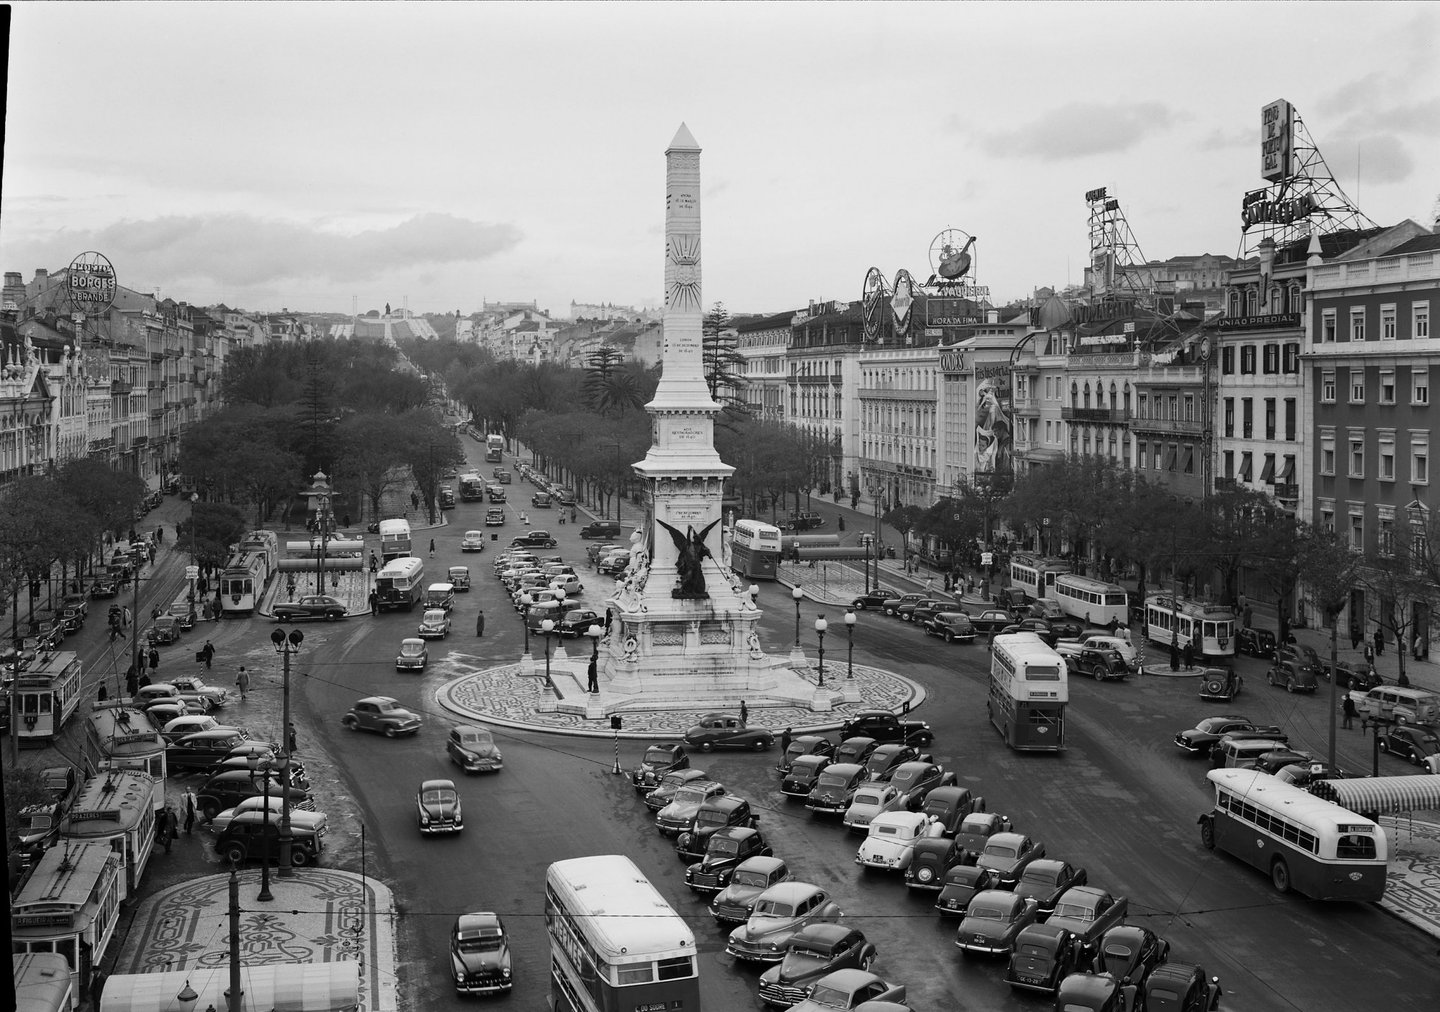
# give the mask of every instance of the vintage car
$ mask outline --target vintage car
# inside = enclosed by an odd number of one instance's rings
[[[474,529],[465,531],[460,543],[460,551],[465,552],[482,552],[485,546],[486,536],[483,530]]]
[[[810,511],[800,511],[790,514],[783,523],[785,529],[791,531],[803,531],[823,527],[826,521],[818,512]]]
[[[940,836],[918,840],[915,844],[910,864],[905,873],[905,881],[908,888],[940,891],[946,873],[954,866],[974,862],[974,857],[951,837]]]
[[[918,748],[896,742],[879,745],[864,762],[867,776],[871,780],[888,781],[897,769],[907,763],[924,760],[928,761],[929,756],[922,756]]]
[[[183,597],[169,605],[166,613],[174,618],[183,632],[194,628],[197,621],[197,613],[195,603],[187,600]],[[67,613],[62,613],[62,620],[68,621]]]
[[[549,492],[538,491],[532,494],[530,502],[533,508],[541,508],[548,509],[552,507],[553,502],[553,498]]]
[[[238,816],[246,812],[260,812],[269,810],[270,818],[278,823],[283,814],[284,799],[277,794],[273,794],[267,799],[262,795],[246,798],[233,807],[222,811],[209,821],[210,828],[217,833],[221,832]],[[301,810],[292,810],[289,815],[293,825],[301,825],[308,826],[315,830],[328,823],[327,817],[320,813]]]
[[[1275,661],[1267,670],[1266,681],[1272,687],[1283,687],[1288,692],[1315,692],[1318,686],[1315,667],[1292,660]]]
[[[952,784],[935,787],[926,796],[920,811],[938,821],[947,835],[955,834],[965,817],[974,812],[983,812],[985,808],[985,798],[976,796],[969,788]]]
[[[264,795],[268,779],[268,792],[272,798],[281,798],[282,788],[277,774],[257,774],[247,770],[227,770],[210,777],[200,788],[195,791],[197,811],[208,821],[225,809],[235,807],[247,798]],[[296,787],[290,787],[288,791],[292,807],[314,812],[315,805],[308,792]]]
[[[468,566],[450,566],[447,571],[447,580],[457,592],[469,592],[472,586],[471,575]]]
[[[726,793],[725,788],[717,782],[701,780],[689,784],[676,791],[673,800],[658,812],[656,818],[656,827],[663,836],[676,836],[692,828],[695,818],[705,801]]]
[[[416,796],[417,820],[421,834],[454,833],[463,830],[463,814],[461,802],[453,781],[436,779],[422,782]]]
[[[472,725],[460,725],[451,729],[446,741],[446,751],[452,761],[467,773],[476,772],[496,772],[503,769],[503,756],[488,729]]]
[[[194,676],[176,675],[169,679],[168,684],[172,685],[181,698],[193,697],[202,697],[209,701],[212,708],[222,707],[228,701],[228,690],[206,684],[201,678]]]
[[[761,751],[773,747],[774,735],[768,729],[748,726],[738,715],[716,712],[703,715],[698,724],[691,727],[684,736],[685,744],[705,752],[718,748],[740,748]]]
[[[604,617],[592,610],[586,609],[570,609],[565,612],[558,622],[556,628],[557,633],[563,637],[578,637],[586,635],[591,628],[597,626],[604,627]]]
[[[273,753],[269,756],[227,755],[220,758],[207,771],[212,775],[231,770],[239,770],[247,772],[258,772],[268,762],[276,773],[282,764],[278,753]],[[286,774],[291,785],[307,791],[311,790],[311,784],[302,763],[293,761],[289,764]]]
[[[688,866],[685,875],[686,884],[694,891],[704,893],[715,893],[725,888],[738,865],[753,857],[768,857],[774,854],[759,830],[749,826],[731,825],[716,830],[706,837],[706,845],[702,859]]]
[[[955,786],[956,774],[946,771],[935,763],[925,760],[915,760],[901,764],[890,773],[888,782],[900,791],[903,797],[902,806],[910,810],[920,810],[931,791],[942,786]]]
[[[940,826],[921,813],[907,812],[888,812],[878,816],[870,823],[868,835],[859,848],[855,861],[864,868],[904,872],[913,858],[915,844],[922,838],[940,836]]]
[[[422,725],[420,717],[403,707],[393,697],[372,696],[359,699],[341,720],[342,725],[350,730],[365,730],[391,737],[417,733]]]
[[[904,810],[904,796],[900,790],[883,781],[869,780],[860,784],[856,790],[842,818],[842,824],[852,831],[867,832],[872,821],[878,816],[888,812]]]
[[[1132,672],[1132,667],[1119,652],[1111,648],[1096,648],[1086,647],[1067,659],[1070,673],[1078,677],[1090,677],[1096,681],[1119,680],[1126,680]]]
[[[1307,644],[1290,642],[1278,645],[1273,656],[1275,661],[1292,661],[1302,666],[1308,666],[1317,674],[1323,669],[1323,663],[1317,651]]]
[[[1339,688],[1366,692],[1370,689],[1383,684],[1383,678],[1374,670],[1373,666],[1337,661],[1333,666],[1326,662],[1321,669],[1321,675],[1328,680],[1336,680]]]
[[[858,596],[852,602],[852,608],[857,611],[882,608],[886,601],[899,596],[894,590],[879,587],[869,590]]]
[[[215,727],[178,737],[165,747],[166,765],[171,771],[182,772],[209,771],[232,757],[231,752],[235,745],[248,740],[248,734],[242,729],[231,727]]]
[[[1086,953],[1078,938],[1068,930],[1037,922],[1022,929],[1016,938],[1010,961],[1004,978],[1012,987],[1040,991],[1053,994],[1065,977],[1086,967]]]
[[[1020,897],[1007,890],[991,889],[976,894],[970,902],[956,934],[955,945],[967,952],[986,954],[1010,953],[1013,949],[1020,931],[1035,922],[1038,916],[1037,903],[1033,898]]]
[[[132,701],[135,706],[149,710],[163,704],[182,705],[188,714],[205,714],[210,712],[215,706],[213,693],[182,690],[174,682],[155,682],[148,685],[139,685]]]
[[[898,595],[894,597],[888,598],[881,603],[880,608],[883,613],[888,616],[898,616],[901,606],[912,606],[920,601],[928,599],[928,594],[913,592]]]
[[[944,916],[955,916],[963,914],[974,896],[987,890],[999,890],[1001,878],[997,872],[971,864],[958,864],[946,871],[935,907]]]
[[[970,616],[971,622],[979,634],[993,635],[1014,623],[1014,615],[1009,611],[999,608],[991,608]]]
[[[750,857],[736,866],[728,884],[713,897],[710,906],[710,914],[718,923],[733,925],[744,923],[748,918],[757,897],[772,886],[789,879],[789,870],[784,860],[773,856]]]
[[[968,850],[978,856],[984,849],[990,838],[999,833],[1010,832],[1014,829],[1010,819],[1003,815],[979,810],[966,815],[954,833],[955,838]]]
[[[1379,737],[1378,746],[1380,750],[1400,757],[1415,765],[1422,765],[1426,757],[1440,752],[1440,740],[1430,728],[1407,725],[1395,725],[1386,729],[1384,734]]]
[[[859,764],[835,762],[823,770],[805,802],[807,809],[818,814],[842,814],[847,810],[858,787],[867,779],[864,767]]]
[[[662,777],[654,789],[643,794],[643,800],[647,808],[654,812],[658,812],[670,804],[679,789],[689,784],[700,781],[707,781],[711,778],[703,771],[691,768],[670,771]]]
[[[794,761],[800,757],[813,755],[833,757],[836,751],[836,745],[825,737],[818,735],[802,735],[793,739],[780,757],[775,767],[776,771],[783,778],[788,774]]]
[[[977,865],[995,870],[1000,873],[1003,888],[1013,888],[1028,864],[1045,856],[1045,846],[1022,834],[1010,832],[996,834],[990,837],[977,857]]]
[[[532,530],[523,535],[513,537],[511,543],[512,547],[528,547],[553,548],[557,545],[557,541],[548,531],[540,530]]]
[[[276,622],[291,622],[303,619],[317,618],[329,621],[345,618],[347,611],[345,603],[337,598],[326,595],[307,595],[293,601],[277,602],[273,607],[273,615]]]
[[[864,765],[869,756],[879,747],[879,743],[876,739],[866,736],[854,736],[843,738],[833,754],[833,761],[838,764],[846,764],[850,763]]]
[[[167,614],[163,614],[153,619],[147,633],[147,641],[152,645],[165,645],[176,642],[180,639],[181,629],[178,620]]]
[[[809,883],[788,881],[772,886],[756,898],[752,912],[746,922],[732,931],[727,942],[726,953],[739,960],[768,963],[781,962],[792,938],[807,925],[818,923],[835,923],[843,917],[843,912],[831,899],[827,891]]]
[[[168,744],[189,735],[222,727],[215,718],[204,714],[187,713],[167,720],[158,728]],[[147,713],[152,719],[165,708],[167,704],[157,703],[149,707]],[[224,727],[225,730],[238,731],[238,728]]]
[[[845,722],[840,729],[840,740],[861,736],[872,738],[881,743],[898,742],[921,747],[926,747],[933,743],[934,736],[927,722],[915,720],[903,720],[891,712],[883,710],[859,711]]]
[[[632,785],[637,792],[647,792],[654,789],[665,775],[673,770],[688,769],[690,765],[689,757],[682,745],[677,742],[659,742],[649,746],[638,764],[631,771]]]
[[[447,637],[452,625],[449,611],[443,608],[429,608],[424,611],[417,630],[418,636],[423,639],[434,638],[443,639]]]
[[[1097,945],[1094,966],[1096,973],[1109,973],[1125,984],[1141,984],[1156,967],[1168,961],[1170,947],[1168,942],[1146,927],[1126,924],[1114,927],[1105,932]]]
[[[900,1003],[906,998],[907,990],[906,985],[887,982],[869,971],[853,968],[835,970],[816,981],[811,988],[809,997],[792,1007],[792,1012],[853,1012],[867,1005]]]
[[[116,597],[124,584],[124,580],[106,573],[98,576],[90,585],[89,596],[96,599]]]
[[[940,612],[923,621],[922,626],[926,634],[941,637],[946,643],[957,642],[972,642],[976,637],[977,633],[968,616],[962,612],[950,610]]]
[[[170,723],[182,717],[202,717],[207,715],[204,711],[209,709],[208,704],[198,699],[182,700],[171,697],[145,705],[144,714],[154,728],[161,731]]]
[[[1220,1006],[1221,989],[1218,977],[1207,977],[1201,965],[1171,962],[1161,965],[1151,972],[1142,986],[1143,1008],[1148,1012],[1210,1012]]]
[[[1236,631],[1236,653],[1268,660],[1274,657],[1278,641],[1275,633],[1267,628],[1247,627]]]
[[[1233,732],[1246,732],[1254,736],[1271,738],[1285,737],[1279,727],[1255,724],[1249,717],[1234,714],[1209,716],[1199,721],[1194,728],[1177,733],[1174,739],[1176,746],[1192,755],[1207,756],[1224,735]]]
[[[1082,972],[1075,972],[1062,979],[1056,991],[1056,1008],[1072,1012],[1133,1012],[1139,1008],[1139,988],[1132,984],[1126,986],[1112,976]]]
[[[949,600],[925,596],[917,600],[907,600],[896,606],[891,614],[903,621],[920,624],[926,618],[942,610],[954,608],[954,603]]]
[[[1062,639],[1056,643],[1055,650],[1067,659],[1077,656],[1083,651],[1089,649],[1110,649],[1118,652],[1133,673],[1135,669],[1137,656],[1134,646],[1126,641],[1123,636],[1115,635],[1105,632],[1088,632],[1077,639]]]
[[[850,968],[868,971],[878,953],[859,929],[842,924],[818,923],[807,926],[792,938],[780,963],[767,969],[760,977],[759,996],[766,1004],[787,1009],[808,997],[815,982],[836,970]]]
[[[791,764],[780,785],[780,792],[787,797],[806,798],[817,784],[821,774],[831,763],[830,757],[822,754],[810,754],[798,757]]]
[[[1283,768],[1293,765],[1307,765],[1315,761],[1315,757],[1307,752],[1291,749],[1289,745],[1263,753],[1254,761],[1253,768],[1271,775],[1276,775]]]
[[[281,857],[280,824],[265,811],[249,811],[235,815],[217,836],[215,842],[216,855],[234,866],[251,859],[263,859],[277,863]],[[290,821],[290,865],[300,867],[317,863],[324,848],[324,837],[327,830],[325,816],[319,816],[314,820]]]
[[[503,526],[505,523],[505,512],[503,508],[497,506],[486,509],[484,524],[488,527],[495,526]]]
[[[491,912],[475,912],[460,915],[451,931],[450,954],[453,980],[457,994],[494,994],[510,991],[513,986],[510,949],[507,934],[500,916]]]
[[[1112,927],[1123,924],[1128,910],[1128,900],[1123,897],[1117,899],[1103,889],[1086,886],[1075,886],[1061,896],[1046,923],[1067,929],[1078,935],[1085,946],[1092,950],[1102,936]]]
[[[396,657],[395,666],[397,671],[423,671],[428,664],[428,647],[424,639],[416,637],[409,637],[402,640],[399,652]]]
[[[1200,672],[1200,682],[1199,697],[1207,700],[1229,702],[1239,695],[1243,687],[1243,678],[1231,668],[1206,668]]]
[[[1060,897],[1073,886],[1085,885],[1088,879],[1087,872],[1082,868],[1076,868],[1067,862],[1056,859],[1039,859],[1029,863],[1014,886],[1014,890],[1018,895],[1035,897],[1039,905],[1040,918],[1044,919],[1052,913]]]
[[[703,859],[708,852],[708,841],[713,834],[723,829],[737,827],[751,828],[757,825],[759,820],[746,799],[731,795],[721,795],[708,799],[697,811],[691,828],[681,833],[676,840],[676,850],[683,861],[694,862]]]

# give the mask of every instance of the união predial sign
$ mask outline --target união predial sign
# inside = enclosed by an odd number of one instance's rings
[[[104,314],[113,304],[118,290],[113,264],[103,255],[94,251],[88,251],[76,256],[69,266],[67,274],[68,291],[74,309],[89,316]]]

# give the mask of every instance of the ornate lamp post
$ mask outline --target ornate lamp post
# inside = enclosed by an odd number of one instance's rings
[[[284,630],[276,628],[270,635],[275,651],[282,655],[283,669],[282,712],[283,732],[283,757],[280,769],[280,784],[282,791],[282,803],[279,838],[280,854],[279,876],[285,878],[293,877],[294,872],[291,863],[292,850],[290,772],[291,766],[290,657],[298,652],[305,636],[299,629],[291,630],[287,635]]]
[[[853,632],[857,619],[856,612],[852,609],[846,612],[844,619],[847,632],[848,648],[847,671],[847,681],[853,681]]]
[[[541,629],[545,639],[546,685],[547,689],[553,691],[554,687],[551,678],[550,655],[550,640],[551,634],[555,627],[555,623],[551,618],[546,618],[541,623]]]
[[[529,639],[529,614],[530,608],[534,601],[533,597],[528,592],[520,596],[522,622],[522,626],[524,630],[524,655],[528,657],[530,652]]]
[[[252,754],[249,761],[252,783],[257,773],[263,773],[263,815],[261,889],[256,899],[262,902],[268,902],[274,900],[270,889],[269,868],[270,848],[268,830],[270,822],[270,809],[269,804],[272,761]]]
[[[815,621],[815,630],[817,634],[818,646],[818,669],[819,673],[817,687],[824,688],[824,635],[829,626],[822,613]]]
[[[797,584],[792,590],[792,595],[795,605],[795,650],[800,650],[800,626],[801,620],[800,607],[801,603],[804,598],[804,590]]]
[[[603,633],[603,627],[599,624],[593,624],[585,630],[585,635],[591,639],[592,645],[592,649],[591,666],[598,664],[598,642]],[[587,691],[598,692],[598,677],[594,685],[587,685]]]

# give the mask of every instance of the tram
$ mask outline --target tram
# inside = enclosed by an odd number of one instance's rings
[[[20,672],[15,681],[12,732],[18,737],[21,747],[43,747],[52,743],[78,706],[82,689],[82,666],[77,654],[71,651],[46,651],[41,654],[29,668]]]

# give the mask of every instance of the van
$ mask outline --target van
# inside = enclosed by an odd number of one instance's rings
[[[592,539],[615,538],[620,536],[621,526],[619,520],[598,520],[585,525],[580,532],[581,539]]]
[[[1234,739],[1223,739],[1212,748],[1211,759],[1212,768],[1230,768],[1253,769],[1260,757],[1267,753],[1287,749],[1286,742],[1265,738],[1236,738]]]
[[[1392,686],[1378,686],[1363,694],[1352,692],[1358,712],[1371,716],[1389,715],[1402,724],[1434,725],[1440,722],[1440,696],[1427,690]]]
[[[455,601],[455,589],[453,584],[448,582],[430,584],[424,595],[424,605],[427,609],[434,608],[444,609],[447,613],[453,608]]]

